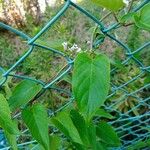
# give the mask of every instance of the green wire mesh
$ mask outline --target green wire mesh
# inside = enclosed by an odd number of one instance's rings
[[[26,40],[30,48],[15,64],[6,71],[0,67],[0,71],[2,74],[2,78],[0,81],[0,87],[7,81],[8,76],[12,76],[16,78],[26,79],[34,81],[42,85],[44,90],[49,88],[52,89],[54,88],[53,85],[71,70],[73,65],[73,60],[63,53],[58,50],[42,45],[36,43],[36,40],[48,30],[71,6],[75,8],[95,22],[100,30],[104,35],[112,40],[117,43],[120,47],[124,49],[124,51],[126,58],[121,64],[125,67],[131,60],[137,65],[140,70],[140,73],[121,85],[117,86],[111,83],[112,86],[110,95],[108,95],[108,99],[113,99],[118,93],[122,93],[122,97],[116,101],[112,101],[111,105],[106,103],[104,107],[116,117],[110,123],[115,129],[120,137],[122,142],[122,146],[118,149],[125,150],[139,141],[145,141],[150,139],[150,133],[148,129],[150,130],[150,96],[143,97],[139,97],[137,93],[141,92],[146,89],[150,88],[150,82],[132,92],[128,91],[126,87],[137,81],[144,75],[150,73],[150,66],[146,66],[139,60],[135,56],[137,53],[150,46],[150,42],[145,43],[144,45],[134,51],[133,51],[124,43],[111,34],[110,31],[120,28],[122,26],[118,23],[114,24],[106,28],[104,24],[86,10],[74,3],[70,0],[66,0],[65,4],[62,9],[58,12],[56,16],[51,19],[39,32],[39,33],[32,38],[25,34],[1,22],[0,23],[0,27],[8,30],[16,34],[25,40]],[[44,50],[51,51],[61,56],[65,59],[67,63],[67,67],[55,79],[48,83],[45,83],[44,81],[33,78],[12,73],[35,49],[36,47],[40,47]],[[127,102],[125,101],[135,99],[136,103],[133,108],[128,110],[124,112],[114,108],[119,105]],[[146,4],[150,2],[150,0],[145,0],[137,7],[132,11],[135,12],[142,8]],[[29,142],[18,144],[18,147],[27,149],[27,145],[37,142],[35,141],[29,141]],[[73,99],[70,94],[70,101],[63,106],[56,110],[55,113],[61,110],[67,106],[72,103]],[[4,148],[0,148],[3,150],[9,149],[9,147],[5,146],[6,143],[2,140],[4,139],[0,137],[1,144]],[[138,109],[143,109],[143,114],[132,115]],[[111,74],[114,75],[118,68],[114,68],[111,70]],[[59,89],[54,89],[63,92],[63,90],[58,88]],[[150,147],[146,147],[145,150],[149,150]],[[100,40],[99,44],[104,41]],[[51,116],[55,112],[50,113]],[[36,149],[36,145],[35,147],[31,149]],[[18,116],[18,113],[14,118]],[[24,133],[27,131],[25,129]],[[97,121],[98,119],[94,120]]]

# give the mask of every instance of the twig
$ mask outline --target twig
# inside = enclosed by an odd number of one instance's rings
[[[102,21],[108,17],[108,16],[112,14],[112,12],[108,12],[105,16],[100,19],[100,21]]]
[[[119,22],[119,21],[115,13],[113,13],[113,15],[116,21]]]
[[[93,44],[95,33],[98,27],[97,23],[93,31],[91,38],[90,46],[90,50],[91,52],[93,48]]]
[[[127,12],[128,14],[132,8],[132,7],[134,0],[132,0],[129,6],[129,8]]]
[[[69,64],[65,64],[60,70],[53,78],[56,78],[58,75],[59,77],[59,75],[68,65]]]
[[[90,50],[91,52],[93,48],[93,44],[95,33],[98,28],[98,24],[96,24],[92,34],[90,45]],[[99,20],[101,22],[105,19],[110,15],[112,14],[112,12],[108,12],[106,15]]]
[[[130,26],[135,24],[133,23],[129,23],[127,24],[123,24],[124,27]]]

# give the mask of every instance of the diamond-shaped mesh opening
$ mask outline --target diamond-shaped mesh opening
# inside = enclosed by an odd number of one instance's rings
[[[67,63],[65,59],[61,56],[57,54],[47,50],[44,51],[42,48],[35,47],[34,51],[31,54],[19,67],[18,65],[17,72],[21,71],[24,75],[28,76],[28,75],[36,78],[39,79],[43,80],[45,82],[49,82],[53,80],[54,78],[58,73],[64,66],[67,66]]]
[[[6,49],[2,49],[0,46],[0,66],[4,68],[8,68],[12,66],[24,53],[28,48],[28,47],[25,42],[25,41],[20,38],[14,34],[10,32],[8,32],[8,33],[4,31],[4,32],[5,33],[1,34],[1,38],[4,39],[0,41],[0,45],[4,45],[2,46],[7,48]]]

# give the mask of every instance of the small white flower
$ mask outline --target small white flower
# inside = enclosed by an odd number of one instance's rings
[[[81,48],[78,48],[77,51],[77,53],[81,52]]]
[[[72,47],[68,49],[71,51],[74,51],[74,47]]]
[[[103,11],[107,10],[105,9],[107,8],[103,8]]]
[[[77,46],[76,42],[75,44],[74,42],[73,46]]]
[[[74,43],[72,47],[69,48],[70,51],[76,51],[77,53],[81,51],[81,48],[78,47],[78,45]]]
[[[68,49],[68,43],[67,42],[63,42],[62,45],[65,51],[66,50]]]
[[[129,0],[123,0],[123,1],[126,5],[127,7],[129,4]]]
[[[90,45],[91,43],[91,41],[87,41],[87,44]]]

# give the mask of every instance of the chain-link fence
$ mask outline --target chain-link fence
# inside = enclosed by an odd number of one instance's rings
[[[15,29],[1,22],[0,23],[0,27],[8,30],[16,34],[25,40],[26,40],[30,48],[14,65],[5,71],[2,67],[0,69],[2,76],[1,75],[0,85],[2,85],[6,82],[8,77],[11,76],[18,78],[32,80],[43,85],[43,89],[52,88],[54,84],[71,70],[73,65],[73,60],[64,53],[60,51],[44,45],[37,44],[36,41],[42,35],[54,24],[55,24],[58,19],[71,7],[75,8],[95,22],[100,30],[104,35],[104,36],[109,38],[118,44],[118,46],[124,49],[125,59],[121,64],[125,69],[129,64],[130,66],[130,61],[134,62],[136,67],[139,69],[139,73],[133,77],[131,77],[128,81],[124,83],[119,85],[115,85],[115,83],[111,82],[111,92],[108,96],[108,100],[112,103],[106,103],[105,107],[109,112],[115,116],[110,122],[117,132],[123,144],[120,148],[121,150],[126,149],[131,145],[135,144],[139,141],[147,141],[150,137],[150,98],[149,94],[142,96],[137,93],[141,93],[145,90],[149,89],[150,83],[146,83],[135,90],[130,92],[127,87],[131,86],[139,80],[145,75],[145,76],[149,75],[150,70],[150,66],[145,66],[135,55],[140,52],[144,50],[145,48],[149,48],[150,42],[145,43],[144,45],[133,51],[123,42],[115,37],[111,32],[112,31],[122,27],[120,23],[116,23],[106,28],[104,24],[91,14],[87,11],[78,5],[74,3],[70,0],[66,0],[65,4],[62,9],[58,12],[56,16],[52,18],[40,32],[32,38],[22,32]],[[37,46],[44,50],[51,51],[65,58],[67,65],[65,69],[60,73],[58,75],[52,82],[46,83],[44,81],[33,78],[12,73],[34,50]],[[139,10],[146,4],[150,2],[150,0],[144,0],[141,4],[132,11],[135,12]],[[6,144],[3,135],[1,131],[0,136],[0,144],[2,148]],[[36,142],[35,141],[28,142],[17,145],[24,148],[29,144]],[[112,78],[116,73],[118,68],[114,68],[111,70]],[[72,102],[72,98],[68,103],[57,110],[58,111],[62,110],[66,106]],[[126,109],[122,111],[124,105],[129,106],[130,104],[130,109]],[[140,114],[138,110],[143,110]],[[121,94],[119,98],[116,95]],[[3,150],[10,147],[4,147]],[[104,40],[99,42],[105,42]],[[149,147],[145,149],[150,149]],[[120,107],[120,109],[117,108]]]

